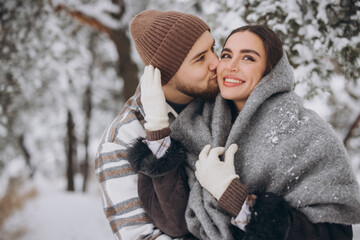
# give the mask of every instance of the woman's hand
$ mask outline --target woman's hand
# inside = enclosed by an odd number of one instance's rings
[[[203,149],[199,155],[199,159],[196,163],[196,168],[195,175],[202,187],[209,191],[218,201],[226,189],[232,181],[234,179],[240,177],[235,173],[234,160],[234,156],[238,148],[236,144],[232,144],[226,151],[224,161],[220,161],[219,156],[223,154],[226,149],[222,147],[218,147],[211,149],[211,145],[206,145]]]
[[[169,122],[167,105],[161,84],[161,75],[159,69],[155,68],[151,65],[145,67],[144,73],[141,79],[141,101],[144,109],[145,115],[145,129],[151,131],[155,131],[160,130],[169,126]]]

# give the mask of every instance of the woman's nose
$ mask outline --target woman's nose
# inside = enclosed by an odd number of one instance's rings
[[[239,71],[239,67],[236,61],[234,59],[230,62],[229,62],[228,66],[228,70],[231,72],[237,72]]]

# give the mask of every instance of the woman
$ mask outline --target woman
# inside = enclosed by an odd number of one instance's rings
[[[360,223],[360,203],[359,186],[350,167],[344,147],[328,124],[315,113],[303,107],[302,100],[293,91],[293,73],[286,56],[283,52],[281,42],[273,31],[264,26],[255,25],[242,27],[233,31],[226,41],[221,54],[221,61],[218,67],[218,81],[221,93],[214,102],[195,101],[188,106],[171,126],[172,145],[167,153],[160,159],[153,159],[154,168],[158,169],[173,159],[182,159],[171,150],[179,147],[179,141],[186,151],[186,170],[190,191],[185,215],[187,226],[191,233],[199,239],[352,239],[351,224]],[[162,192],[152,181],[154,191],[141,199],[145,204],[156,205],[154,199],[162,199],[164,194],[171,203],[172,196],[183,193]],[[150,159],[150,153],[133,159],[137,170],[151,176],[141,163],[143,157]],[[180,169],[168,169],[160,174],[172,174],[180,176]],[[148,179],[139,185],[139,192],[155,178]],[[144,147],[138,141],[129,153],[137,151]],[[180,177],[174,181],[185,186],[176,189],[187,189],[183,181]],[[227,149],[224,163],[217,157],[223,153]],[[224,146],[210,150],[208,144],[214,147]],[[255,197],[248,197],[248,192],[253,193]],[[163,207],[162,212],[166,213],[167,209]],[[151,206],[148,214],[152,215]],[[156,218],[161,219],[161,213]]]

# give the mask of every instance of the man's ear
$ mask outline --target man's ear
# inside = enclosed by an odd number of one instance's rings
[[[168,85],[171,86],[173,81],[173,78],[172,78],[164,85],[163,86],[163,87]]]
[[[167,89],[171,89],[173,84],[173,78],[172,78],[164,85],[162,85],[162,88],[163,90]]]
[[[165,95],[165,98],[168,99],[168,97],[172,95],[173,93],[173,78],[172,78],[164,85],[162,85],[162,89]]]

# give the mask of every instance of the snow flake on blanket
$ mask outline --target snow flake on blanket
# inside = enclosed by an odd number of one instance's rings
[[[308,117],[306,117],[300,118],[299,114],[297,109],[293,109],[289,110],[289,108],[275,107],[273,110],[276,114],[278,116],[276,120],[277,121],[271,120],[270,125],[271,126],[268,132],[265,136],[266,136],[268,140],[272,145],[276,145],[280,142],[281,136],[287,136],[290,134],[294,133],[299,127],[303,125],[309,120]]]

